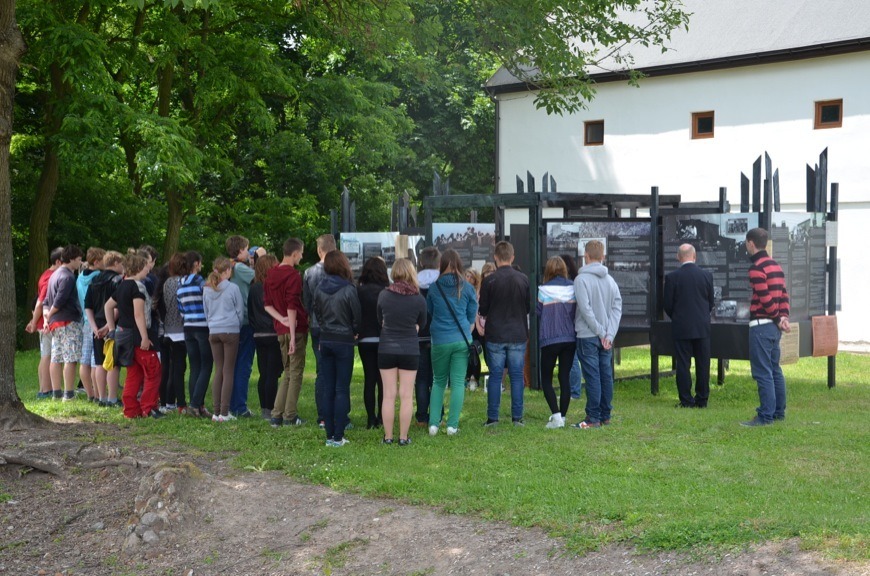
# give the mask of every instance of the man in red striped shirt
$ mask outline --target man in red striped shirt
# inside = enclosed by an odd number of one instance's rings
[[[740,424],[746,426],[762,426],[771,424],[775,420],[784,420],[786,404],[786,384],[780,365],[780,346],[781,332],[790,332],[789,317],[789,298],[782,267],[767,254],[768,232],[762,228],[754,228],[746,233],[746,247],[752,263],[749,270],[749,278],[752,291],[750,310],[749,342],[751,373],[757,383],[760,402],[755,419]]]

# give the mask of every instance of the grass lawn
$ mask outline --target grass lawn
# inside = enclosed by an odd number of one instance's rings
[[[310,423],[298,428],[273,429],[259,417],[223,424],[174,416],[159,420],[125,421],[119,410],[97,408],[80,400],[70,403],[36,400],[36,352],[18,354],[15,372],[19,393],[30,410],[47,417],[110,421],[134,430],[144,442],[157,443],[167,436],[196,450],[235,454],[239,468],[280,470],[300,480],[367,495],[388,497],[527,526],[539,526],[564,539],[578,553],[612,542],[625,542],[646,549],[706,549],[720,551],[762,540],[800,537],[806,547],[847,559],[870,559],[870,507],[868,497],[870,426],[870,357],[845,353],[838,356],[836,389],[826,387],[826,359],[803,358],[798,364],[785,367],[789,396],[787,421],[765,428],[743,428],[737,422],[752,418],[758,401],[748,362],[733,360],[724,387],[713,385],[707,410],[677,410],[674,377],[661,380],[661,394],[650,396],[649,381],[641,378],[616,383],[613,425],[598,430],[544,429],[549,413],[541,392],[526,391],[524,429],[506,424],[510,402],[508,393],[502,399],[502,424],[484,429],[486,398],[481,390],[466,395],[459,436],[429,438],[425,429],[412,427],[410,447],[381,446],[382,430],[365,430],[360,365],[352,387],[352,420],[357,427],[348,433],[350,445],[339,449],[324,447],[324,433],[313,424],[313,359],[310,349],[299,414]],[[649,370],[648,349],[624,349],[617,377],[647,374]],[[568,422],[579,421],[585,399],[572,403]],[[249,397],[252,410],[257,413],[256,366]]]

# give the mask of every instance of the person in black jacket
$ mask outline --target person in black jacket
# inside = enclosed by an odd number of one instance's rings
[[[679,397],[679,406],[703,408],[707,406],[709,394],[711,312],[714,306],[714,294],[712,274],[696,265],[696,250],[691,244],[682,244],[678,250],[677,259],[681,263],[680,268],[666,275],[664,289],[664,309],[672,322],[672,334],[676,363],[676,380]],[[694,356],[696,373],[695,396],[692,396],[692,385],[690,365]]]
[[[320,326],[321,377],[323,384],[323,413],[327,447],[342,447],[348,442],[344,435],[350,408],[350,384],[353,370],[354,352],[354,343],[361,326],[361,310],[356,288],[353,284],[350,265],[345,255],[336,249],[326,254],[323,262],[325,275],[315,291],[313,307]]]
[[[385,261],[379,257],[368,258],[363,266],[358,283],[357,291],[362,313],[362,322],[359,335],[358,350],[364,373],[364,382],[363,397],[367,415],[367,429],[373,429],[381,424],[381,405],[383,401],[383,384],[378,365],[378,349],[380,334],[380,324],[377,317],[377,304],[380,293],[390,284]]]

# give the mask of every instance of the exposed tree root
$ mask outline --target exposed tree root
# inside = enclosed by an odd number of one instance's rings
[[[109,459],[84,463],[80,466],[87,469],[92,469],[103,468],[113,466],[129,466],[133,468],[146,467],[146,465],[131,457],[125,457],[118,459]]]
[[[20,453],[0,453],[0,463],[16,464],[28,467],[62,477],[66,476],[62,465],[54,461],[31,454],[18,452]]]

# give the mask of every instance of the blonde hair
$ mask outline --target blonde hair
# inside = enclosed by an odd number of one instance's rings
[[[568,274],[566,265],[563,259],[559,255],[548,259],[545,266],[543,281],[546,283],[559,276],[563,277],[567,279]]]
[[[217,257],[213,263],[213,270],[209,275],[207,281],[207,285],[217,291],[219,283],[223,280],[221,276],[228,270],[232,270],[232,261],[226,257]]]
[[[597,240],[592,240],[587,242],[585,246],[585,253],[590,259],[594,261],[599,262],[603,261],[605,254],[604,246],[602,242]]]
[[[485,262],[481,270],[481,281],[496,270],[495,264],[491,262]]]
[[[473,268],[468,268],[465,272],[466,279],[474,288],[476,292],[479,292],[481,281],[481,276],[479,272]]]
[[[391,272],[391,277],[394,283],[395,282],[403,281],[413,286],[419,290],[419,285],[415,268],[413,263],[408,258],[399,258],[394,262]]]
[[[104,268],[108,268],[116,265],[119,263],[123,263],[125,257],[119,252],[110,250],[106,252],[103,258],[103,264]]]
[[[144,269],[147,265],[147,258],[143,255],[137,252],[130,252],[125,256],[124,263],[125,273],[128,278],[136,275]]]

